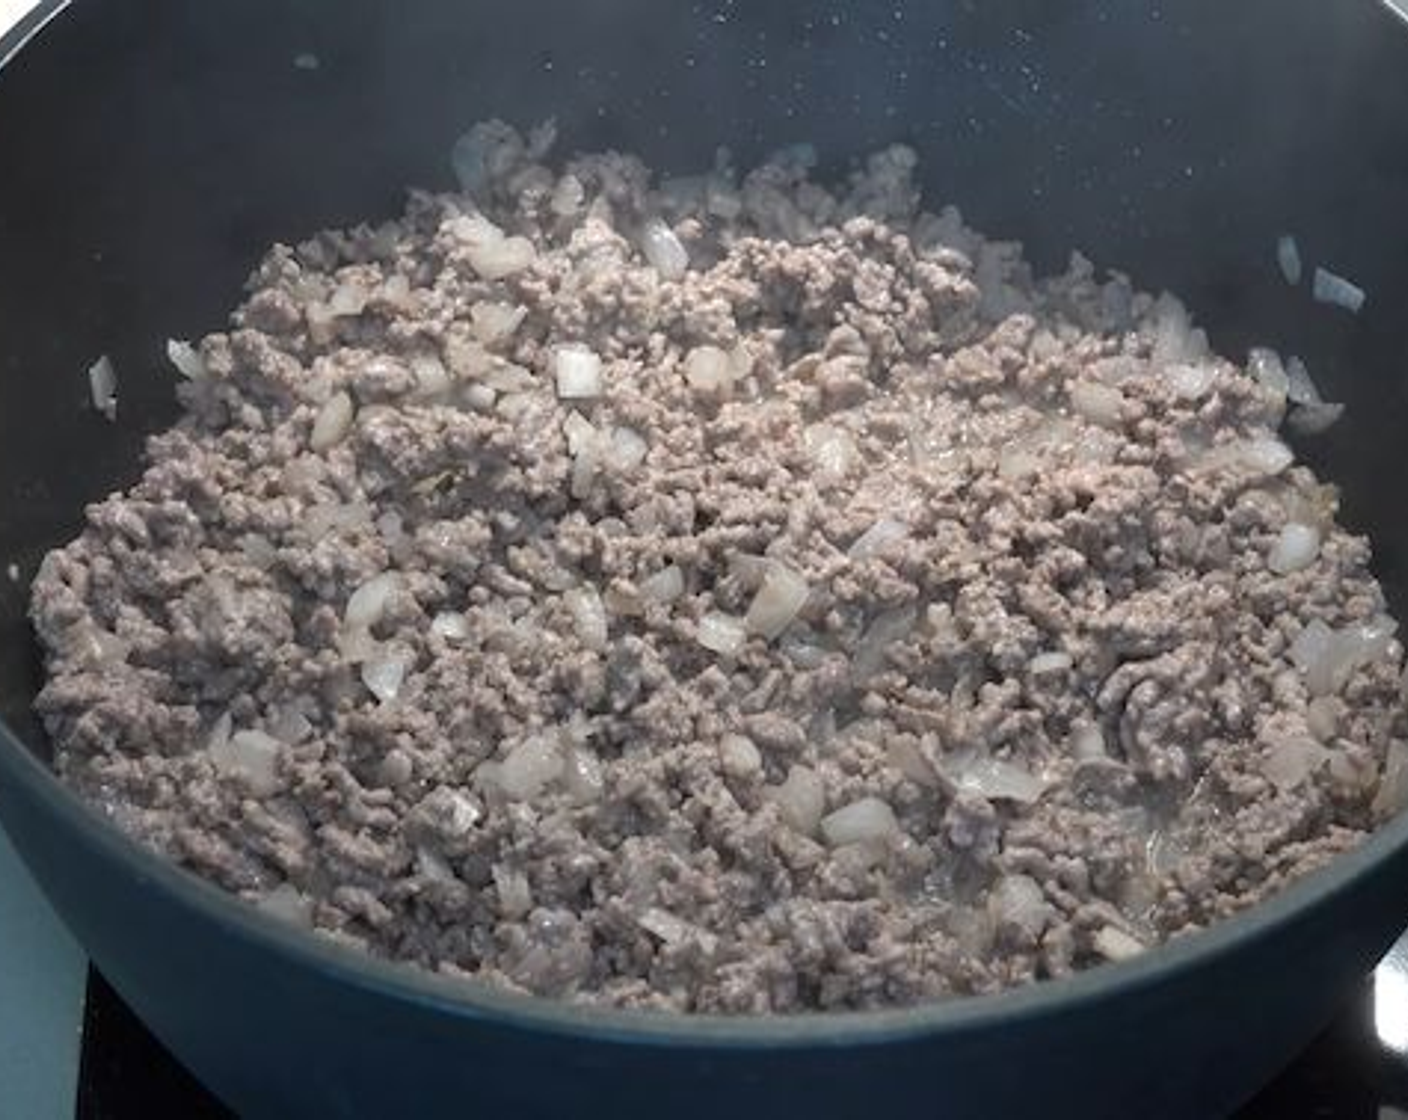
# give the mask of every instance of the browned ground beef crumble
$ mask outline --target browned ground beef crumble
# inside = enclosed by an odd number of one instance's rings
[[[83,536],[49,556],[33,588],[33,617],[51,672],[40,699],[61,775],[136,837],[228,890],[372,953],[537,993],[621,1005],[732,1013],[871,1007],[995,990],[1130,955],[1255,903],[1360,841],[1402,799],[1401,655],[1363,541],[1334,524],[1335,497],[1275,439],[1284,397],[1209,350],[1175,299],[1142,295],[1076,257],[1065,275],[1036,283],[1015,245],[981,240],[953,212],[920,213],[907,149],[881,151],[835,192],[810,182],[806,150],[793,149],[740,180],[729,167],[656,187],[639,161],[610,153],[547,168],[548,133],[479,126],[457,152],[471,195],[414,195],[404,219],[271,249],[230,326],[187,355],[181,423],[153,439],[140,483],[91,507]]]

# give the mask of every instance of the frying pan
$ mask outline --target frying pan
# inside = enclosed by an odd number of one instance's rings
[[[19,582],[0,581],[0,819],[34,875],[96,963],[169,1048],[244,1116],[1208,1116],[1233,1108],[1313,1034],[1408,919],[1408,819],[1394,820],[1360,850],[1246,915],[1128,963],[995,997],[886,1013],[732,1020],[671,1018],[559,1006],[378,964],[281,926],[140,850],[53,780],[44,735],[29,711],[40,669],[24,614],[27,582],[44,551],[78,530],[83,504],[135,478],[143,438],[175,416],[162,342],[219,327],[262,247],[327,226],[394,215],[408,185],[450,186],[445,154],[463,126],[494,114],[524,126],[555,114],[568,148],[624,147],[669,172],[705,167],[717,145],[730,145],[742,165],[794,140],[814,141],[830,168],[894,139],[919,149],[930,203],[954,200],[979,229],[1024,240],[1039,268],[1056,268],[1072,248],[1187,298],[1224,354],[1261,342],[1303,355],[1348,419],[1299,451],[1344,488],[1346,521],[1375,538],[1377,569],[1400,615],[1408,592],[1407,445],[1408,271],[1408,28],[1375,0],[1100,1],[852,0],[848,3],[625,0],[241,1],[81,0],[44,5],[0,49],[0,307],[0,565],[17,564]],[[1354,278],[1371,292],[1361,316],[1315,306],[1276,275],[1272,246],[1288,230],[1307,256]],[[85,407],[87,365],[107,352],[122,378],[116,425]]]

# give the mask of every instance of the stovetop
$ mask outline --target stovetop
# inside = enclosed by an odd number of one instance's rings
[[[91,970],[43,902],[0,834],[0,1115],[35,1120],[142,1120],[175,1115],[187,1120],[223,1120],[230,1115],[156,1041],[97,972]],[[1401,1120],[1408,1120],[1408,941],[1408,936],[1349,1000],[1338,1017],[1284,1072],[1238,1115],[1238,1120]]]

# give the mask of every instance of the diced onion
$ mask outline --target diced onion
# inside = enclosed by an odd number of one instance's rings
[[[563,785],[578,804],[588,804],[601,800],[605,787],[605,770],[600,758],[587,747],[574,747],[569,749],[563,762]]]
[[[1292,432],[1303,436],[1318,435],[1327,430],[1341,419],[1346,408],[1343,403],[1323,402],[1296,406],[1287,419],[1287,426]]]
[[[853,560],[860,561],[882,553],[893,544],[908,538],[910,532],[909,526],[902,521],[883,516],[862,533],[850,546],[846,554]]]
[[[1173,363],[1192,363],[1202,360],[1208,353],[1207,335],[1201,330],[1193,327],[1187,309],[1180,300],[1166,292],[1157,298],[1153,311],[1153,350],[1151,356],[1154,366],[1161,369]]]
[[[501,863],[495,863],[491,872],[493,879],[501,913],[508,918],[522,918],[529,914],[533,905],[533,895],[527,875],[520,869],[509,867]]]
[[[103,354],[88,370],[90,393],[93,407],[110,421],[115,421],[117,414],[117,376],[113,364],[107,356]]]
[[[601,799],[605,786],[605,774],[601,759],[587,747],[577,746],[565,751],[563,781],[568,793],[579,804],[587,804]]]
[[[1289,396],[1290,382],[1285,368],[1278,354],[1273,350],[1265,348],[1253,348],[1248,354],[1247,367],[1248,373],[1264,388],[1283,400]]]
[[[649,264],[666,280],[678,280],[684,276],[688,268],[689,260],[687,251],[674,232],[665,222],[657,218],[646,221],[641,232],[641,250]]]
[[[632,428],[626,427],[617,427],[612,430],[607,455],[608,462],[615,469],[621,471],[629,471],[640,465],[648,455],[649,445],[644,437]]]
[[[1360,311],[1366,299],[1366,291],[1347,279],[1322,267],[1318,267],[1314,270],[1312,295],[1316,301],[1339,307],[1356,314]]]
[[[717,951],[717,936],[657,907],[649,907],[636,919],[641,928],[668,946],[695,944],[707,955]]]
[[[465,406],[477,412],[486,413],[494,409],[497,399],[497,392],[486,384],[477,383],[466,386],[462,391],[461,398]]]
[[[313,731],[313,725],[304,712],[292,704],[287,704],[275,710],[267,722],[267,730],[276,739],[285,744],[297,744]]]
[[[733,382],[732,364],[728,354],[720,348],[710,345],[702,345],[691,350],[683,363],[683,375],[687,384],[697,393],[714,396],[726,395]]]
[[[521,236],[506,236],[500,228],[478,214],[455,218],[447,224],[449,231],[464,247],[466,259],[476,274],[489,281],[504,279],[528,268],[536,261],[536,250],[531,241]]]
[[[517,274],[532,266],[538,257],[532,241],[520,236],[513,236],[487,246],[471,249],[468,255],[471,265],[480,276],[491,281],[505,278]]]
[[[595,452],[601,433],[579,412],[573,409],[563,421],[563,433],[566,440],[569,454],[575,457]]]
[[[1026,937],[1035,940],[1043,931],[1052,912],[1040,884],[1026,875],[1003,875],[992,887],[987,900],[989,914],[997,925],[1014,927]]]
[[[917,784],[924,787],[935,787],[938,783],[938,775],[920,748],[911,741],[903,737],[894,737],[886,744],[886,757],[889,765]]]
[[[569,174],[563,176],[557,183],[551,196],[550,208],[557,217],[570,217],[580,209],[585,199],[585,192],[581,181],[574,175]]]
[[[579,500],[587,498],[590,494],[598,471],[599,461],[597,451],[593,448],[575,457],[572,464],[572,469],[569,481],[569,491],[572,497]]]
[[[638,585],[640,593],[646,598],[661,604],[672,602],[680,598],[685,592],[684,572],[676,565],[669,565],[641,580]]]
[[[1319,697],[1310,701],[1306,709],[1306,724],[1312,735],[1322,742],[1329,742],[1337,736],[1339,727],[1339,702],[1331,697]]]
[[[478,381],[482,379],[493,388],[500,391],[518,391],[530,386],[535,379],[524,370],[525,375],[511,384],[505,384],[501,371],[507,368],[516,370],[520,367],[512,366],[491,354],[478,341],[469,341],[457,336],[445,341],[442,348],[444,360],[453,376],[463,381]],[[510,372],[509,377],[517,376]]]
[[[807,582],[801,575],[778,563],[770,567],[747,612],[745,626],[749,632],[771,640],[779,636],[795,618],[805,604],[810,592]]]
[[[449,642],[458,642],[468,639],[470,635],[470,628],[468,620],[461,612],[443,612],[435,616],[431,623],[431,629],[434,634]]]
[[[384,572],[366,581],[351,594],[344,609],[344,622],[347,627],[355,629],[369,629],[379,622],[391,597],[404,589],[404,580],[398,572]]]
[[[1276,246],[1276,256],[1278,267],[1286,283],[1294,287],[1300,283],[1303,273],[1303,267],[1298,245],[1294,236],[1286,234],[1278,238]]]
[[[855,467],[860,460],[860,452],[854,437],[849,432],[830,424],[820,423],[809,426],[803,433],[803,443],[819,482],[832,482],[844,479]]]
[[[1395,738],[1389,742],[1379,785],[1371,806],[1375,814],[1382,819],[1398,813],[1408,806],[1408,745]]]
[[[349,394],[340,390],[331,396],[320,408],[315,418],[310,436],[309,445],[312,450],[319,453],[325,452],[340,443],[350,431],[355,415],[355,409]]]
[[[166,344],[166,353],[169,360],[181,376],[193,381],[205,379],[208,375],[208,371],[198,350],[188,341],[169,339]]]
[[[608,641],[608,619],[606,609],[601,596],[594,586],[584,585],[565,592],[564,600],[573,618],[578,637],[586,649],[599,651],[606,648]]]
[[[1108,960],[1114,962],[1132,959],[1146,951],[1146,946],[1131,935],[1113,926],[1106,926],[1097,932],[1093,940],[1093,948]]]
[[[342,284],[335,288],[327,303],[328,312],[335,318],[352,318],[362,314],[368,301],[368,294],[362,289],[349,284]]]
[[[507,129],[499,122],[490,121],[477,124],[457,139],[450,152],[450,163],[463,191],[471,195],[481,192],[504,167],[504,159],[516,146]]]
[[[379,299],[402,311],[413,310],[415,305],[411,295],[411,285],[409,277],[399,272],[391,275],[382,284],[379,291]],[[394,241],[393,246],[389,251],[394,253]]]
[[[1070,387],[1069,394],[1072,408],[1085,419],[1100,426],[1113,428],[1120,426],[1124,395],[1117,389],[1093,382],[1077,381]]]
[[[1309,567],[1317,558],[1321,541],[1319,530],[1313,526],[1293,522],[1284,527],[1270,551],[1267,562],[1269,569],[1276,574],[1284,575]]]
[[[559,744],[549,736],[539,735],[527,739],[516,745],[502,762],[497,773],[497,784],[510,800],[528,800],[537,796],[545,787],[564,774],[565,762]]]
[[[445,884],[457,883],[457,877],[448,861],[434,849],[423,845],[417,845],[415,851],[415,872],[430,882]]]
[[[1291,403],[1301,405],[1322,403],[1323,398],[1303,360],[1297,356],[1293,355],[1287,358],[1284,369],[1287,379],[1287,398]]]
[[[211,760],[218,772],[243,782],[252,794],[262,797],[276,793],[279,787],[278,762],[282,744],[267,733],[255,730],[242,730],[230,735],[227,739],[213,741],[208,748]]]
[[[1323,697],[1337,693],[1357,670],[1384,656],[1392,643],[1398,625],[1385,615],[1335,631],[1320,619],[1314,619],[1303,628],[1290,647],[1289,657],[1305,677],[1307,688],[1312,697]]]
[[[1276,475],[1290,467],[1294,461],[1294,455],[1284,442],[1272,435],[1268,434],[1243,440],[1229,446],[1224,452],[1232,462],[1247,469],[1268,475]]]
[[[1262,763],[1262,772],[1278,790],[1287,791],[1303,784],[1328,757],[1326,750],[1312,739],[1304,737],[1292,737],[1273,744],[1266,753]]]
[[[899,831],[899,826],[894,813],[889,804],[875,797],[864,797],[828,814],[820,820],[819,826],[823,839],[832,847],[882,839]]]
[[[485,346],[493,346],[501,343],[513,335],[526,317],[527,306],[485,301],[473,305],[470,310],[470,320],[471,330],[477,340]]]
[[[876,673],[884,663],[886,652],[891,645],[909,636],[913,630],[918,618],[917,608],[911,605],[883,612],[868,625],[861,637],[852,660],[851,671],[853,679],[858,683],[863,683]]]
[[[313,903],[292,884],[286,882],[276,887],[257,901],[255,905],[260,911],[286,922],[306,928],[312,924]]]
[[[742,620],[720,612],[708,612],[700,618],[697,629],[697,640],[702,647],[724,656],[733,656],[742,650],[747,638],[747,632]]]
[[[563,345],[554,352],[553,366],[557,395],[564,400],[593,399],[602,395],[603,388],[601,360],[594,352],[584,346],[576,345]]]
[[[783,783],[768,790],[769,797],[778,805],[783,821],[797,831],[807,835],[814,835],[821,820],[825,806],[824,788],[820,778],[813,770],[799,766],[791,766]]]
[[[417,392],[424,397],[434,397],[448,392],[451,386],[451,381],[448,371],[438,357],[422,354],[411,359],[409,363],[411,370],[417,381]]]
[[[719,758],[721,767],[724,773],[735,778],[747,777],[758,773],[762,768],[762,758],[758,749],[751,739],[739,734],[725,734],[719,742]]]
[[[407,674],[414,660],[410,650],[392,649],[368,658],[362,665],[361,677],[368,690],[383,704],[391,703],[399,696]]]
[[[1206,395],[1214,383],[1216,376],[1215,368],[1206,364],[1179,364],[1170,365],[1166,370],[1166,376],[1171,390],[1176,397],[1186,400],[1196,400]]]
[[[1007,800],[1027,804],[1036,803],[1045,789],[1044,783],[1026,770],[1012,763],[985,756],[980,756],[946,766],[946,770],[960,788],[980,795],[990,800]]]
[[[415,809],[416,814],[434,822],[435,831],[452,838],[460,838],[468,835],[483,819],[484,814],[479,804],[464,790],[445,785],[434,788],[419,801]]]

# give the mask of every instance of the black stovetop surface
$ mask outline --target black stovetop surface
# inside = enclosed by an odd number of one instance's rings
[[[1408,1060],[1385,1053],[1375,1038],[1372,1015],[1372,987],[1366,984],[1335,1020],[1280,1077],[1238,1114],[1236,1120],[1298,1120],[1304,1118],[1363,1120],[1408,1119]],[[89,976],[76,1120],[141,1120],[168,1116],[191,1120],[225,1120],[232,1115],[168,1054],[95,971]]]

